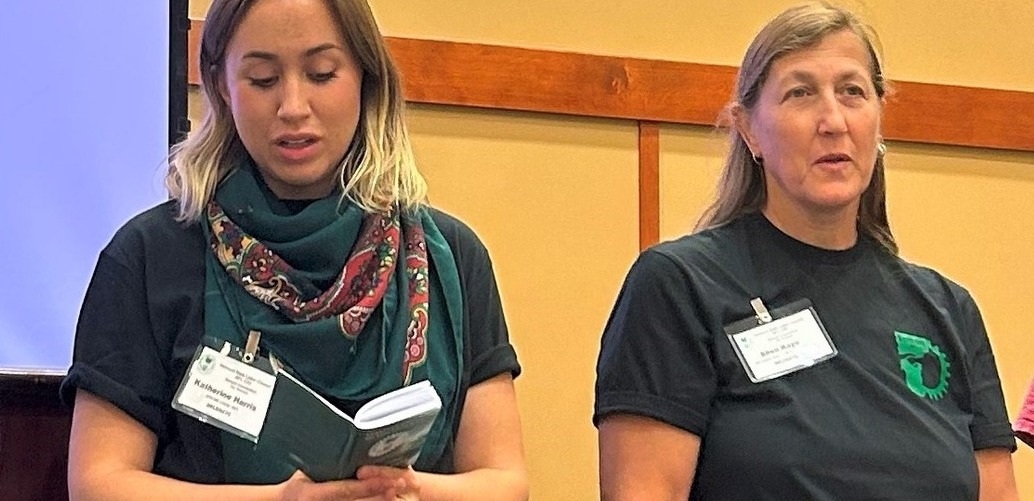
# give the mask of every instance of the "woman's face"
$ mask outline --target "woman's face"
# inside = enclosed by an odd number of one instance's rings
[[[876,94],[871,76],[869,52],[857,34],[847,30],[827,35],[818,45],[787,54],[773,62],[754,109],[741,117],[736,124],[754,154],[763,158],[767,199],[764,209],[767,214],[788,217],[826,213],[856,214],[861,195],[870,183],[876,159],[883,101]]]
[[[360,114],[362,72],[357,64],[331,11],[324,0],[260,0],[248,12],[228,45],[220,94],[230,107],[237,132],[270,189],[281,199],[313,199],[327,196],[338,183],[338,167],[346,152],[356,131]]]

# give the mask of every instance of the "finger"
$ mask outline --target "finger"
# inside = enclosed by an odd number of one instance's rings
[[[379,466],[367,465],[358,468],[356,476],[359,480],[364,479],[377,477],[381,477],[393,479],[401,477],[410,471],[409,469],[403,469],[384,466]]]
[[[357,480],[334,481],[311,484],[307,490],[310,495],[315,499],[356,499],[370,497],[379,498],[390,485],[382,481],[375,479],[361,481]]]

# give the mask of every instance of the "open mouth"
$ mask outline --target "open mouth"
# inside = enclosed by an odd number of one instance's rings
[[[305,147],[315,143],[316,140],[313,138],[303,138],[301,139],[286,139],[277,141],[277,145],[285,148],[294,149],[304,148]]]
[[[851,162],[851,157],[845,154],[836,153],[838,154],[832,154],[826,155],[818,159],[815,163],[828,163],[830,164],[844,162]]]

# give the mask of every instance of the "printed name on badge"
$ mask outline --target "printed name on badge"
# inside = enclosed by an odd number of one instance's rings
[[[174,407],[207,422],[255,442],[262,429],[276,379],[275,375],[207,346],[202,347],[184,378],[174,401]]]
[[[773,379],[814,365],[835,356],[838,352],[821,324],[815,311],[807,300],[781,308],[794,312],[785,316],[773,318],[757,297],[750,302],[758,316],[752,327],[746,327],[747,321],[741,321],[725,328],[735,351],[751,381],[757,383]]]

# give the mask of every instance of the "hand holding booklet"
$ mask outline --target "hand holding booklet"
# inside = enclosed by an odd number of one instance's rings
[[[244,350],[206,336],[187,371],[172,404],[174,408],[255,443],[256,450],[267,456],[277,457],[301,470],[315,482],[353,478],[358,468],[364,465],[407,467],[415,462],[441,406],[441,399],[429,381],[422,381],[381,395],[361,406],[354,417],[345,413],[286,370],[275,370],[266,358],[255,356],[253,349]]]
[[[361,465],[378,465],[406,467],[415,462],[426,437],[441,407],[440,397],[427,380],[385,394],[370,401],[358,410],[354,418],[347,415],[287,372],[280,371],[265,422],[256,448],[278,451],[313,480],[318,481],[352,478]]]

